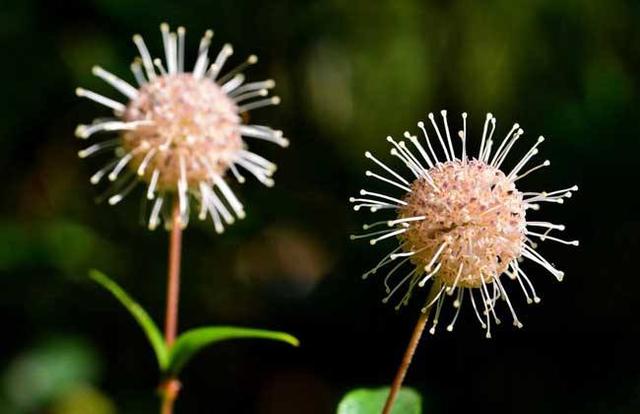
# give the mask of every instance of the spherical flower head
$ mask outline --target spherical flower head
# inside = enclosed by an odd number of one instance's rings
[[[564,225],[529,218],[529,214],[545,203],[561,204],[577,190],[577,186],[549,192],[520,192],[517,183],[536,170],[550,165],[548,160],[531,167],[527,165],[538,153],[538,146],[545,140],[541,136],[519,161],[513,163],[510,170],[501,169],[510,153],[524,132],[516,122],[503,139],[494,139],[497,119],[487,113],[477,155],[471,157],[467,151],[467,114],[462,115],[462,128],[453,139],[445,111],[441,111],[442,125],[432,113],[429,117],[433,129],[430,134],[422,121],[418,123],[423,139],[406,132],[402,141],[386,138],[392,146],[390,153],[409,171],[408,179],[367,151],[366,156],[375,163],[379,171],[367,171],[366,175],[401,193],[396,194],[361,189],[360,196],[350,198],[355,210],[367,209],[373,212],[392,211],[393,217],[363,226],[366,233],[352,236],[352,239],[369,238],[371,244],[398,239],[399,244],[373,268],[364,274],[365,278],[388,267],[384,281],[387,294],[384,303],[403,290],[397,308],[407,304],[415,291],[430,284],[432,290],[422,311],[436,307],[430,332],[435,333],[444,304],[449,296],[455,312],[446,330],[452,331],[464,301],[467,296],[487,337],[491,337],[491,322],[501,323],[496,311],[499,300],[507,304],[515,326],[522,327],[507,292],[505,276],[518,286],[529,304],[540,301],[533,284],[520,263],[525,259],[543,268],[561,281],[564,274],[537,252],[537,241],[550,241],[577,246],[578,242],[557,237],[554,232],[563,231]],[[400,270],[407,263],[409,274]]]
[[[501,170],[476,160],[468,162],[449,161],[428,170],[432,180],[416,179],[411,186],[411,190],[404,198],[405,204],[399,210],[399,218],[424,217],[429,218],[411,223],[405,232],[398,236],[404,249],[411,252],[415,251],[410,260],[416,266],[431,272],[437,259],[439,270],[434,277],[447,287],[454,286],[476,288],[481,287],[483,281],[489,284],[507,270],[509,264],[520,256],[526,230],[525,207],[522,194]],[[461,267],[466,271],[458,277],[458,272]]]
[[[191,199],[200,205],[199,218],[211,217],[217,232],[222,232],[225,226],[244,216],[244,208],[225,181],[229,172],[241,183],[246,181],[240,170],[245,170],[267,186],[272,186],[276,165],[248,149],[243,137],[248,137],[272,142],[284,147],[289,144],[280,131],[259,125],[245,125],[246,112],[262,107],[279,103],[279,97],[266,97],[275,85],[274,81],[245,82],[244,70],[257,62],[257,56],[251,55],[245,62],[221,76],[224,64],[233,53],[232,47],[228,44],[223,47],[214,60],[210,63],[208,52],[213,32],[208,30],[200,41],[198,57],[191,73],[184,69],[185,29],[179,27],[176,33],[171,33],[166,23],[161,28],[166,59],[165,64],[159,59],[152,59],[141,36],[136,34],[133,39],[140,53],[131,66],[138,87],[134,86],[99,67],[93,67],[93,73],[104,80],[129,99],[126,104],[79,87],[76,92],[79,96],[86,97],[113,110],[115,118],[95,120],[91,125],[79,125],[76,131],[77,137],[86,138],[100,132],[118,131],[120,137],[92,145],[78,152],[82,158],[109,150],[117,157],[91,177],[91,183],[97,184],[106,178],[115,183],[106,195],[110,204],[117,204],[141,182],[147,185],[146,198],[153,200],[148,227],[155,228],[163,217],[167,217],[173,203],[179,203],[181,221],[184,226],[188,222]]]
[[[239,129],[241,120],[236,103],[226,95],[217,84],[207,78],[197,79],[189,74],[178,74],[159,77],[141,87],[136,98],[130,101],[122,118],[127,122],[154,120],[151,125],[124,132],[122,136],[122,145],[124,150],[133,154],[129,167],[135,171],[140,170],[145,181],[151,183],[154,170],[159,172],[157,183],[158,190],[168,190],[177,189],[177,184],[181,178],[182,167],[189,188],[196,188],[201,181],[206,182],[211,171],[219,175],[224,175],[234,161],[235,155],[245,147]],[[149,151],[157,154],[140,169]]]

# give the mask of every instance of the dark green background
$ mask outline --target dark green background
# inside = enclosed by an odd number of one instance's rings
[[[160,53],[160,22],[186,26],[188,49],[192,54],[203,31],[215,29],[214,46],[232,41],[238,56],[257,52],[262,62],[250,72],[256,78],[275,77],[283,103],[280,107],[257,111],[254,119],[285,130],[293,144],[286,150],[258,144],[252,146],[278,163],[277,185],[268,190],[252,180],[238,190],[249,217],[218,237],[210,225],[193,225],[185,233],[180,325],[233,324],[285,330],[300,336],[303,346],[296,350],[280,344],[250,341],[223,344],[208,350],[184,371],[184,389],[176,407],[179,413],[332,413],[341,395],[353,387],[389,384],[418,313],[420,299],[399,313],[380,303],[384,291],[380,280],[361,281],[360,277],[387,249],[347,240],[366,218],[351,211],[346,199],[365,184],[365,149],[387,154],[386,134],[399,136],[431,111],[447,108],[451,116],[467,110],[477,131],[487,110],[495,114],[501,135],[517,120],[531,141],[540,133],[549,138],[541,150],[553,166],[519,184],[530,190],[581,186],[577,196],[563,206],[549,205],[539,216],[568,225],[568,234],[581,240],[580,248],[546,244],[541,251],[568,274],[561,285],[536,267],[530,267],[544,303],[531,307],[516,299],[525,328],[501,327],[486,341],[471,312],[465,311],[454,332],[426,338],[406,381],[423,393],[426,413],[637,413],[640,409],[640,383],[637,261],[640,236],[637,199],[639,134],[640,4],[630,1],[337,1],[146,1],[102,0],[54,2],[4,0],[0,6],[0,161],[3,187],[0,214],[0,405],[1,413],[155,413],[156,370],[152,355],[138,327],[111,297],[87,279],[87,268],[97,267],[114,277],[160,321],[163,314],[167,234],[144,229],[140,193],[115,208],[93,202],[98,193],[87,181],[99,162],[78,160],[75,155],[81,144],[73,135],[74,127],[106,112],[73,96],[74,87],[81,85],[108,94],[111,89],[89,73],[95,63],[131,80],[127,67],[135,53],[131,34],[142,33],[156,56]]]

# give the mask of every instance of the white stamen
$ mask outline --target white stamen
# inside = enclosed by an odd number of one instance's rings
[[[444,242],[436,251],[430,261],[425,267],[425,269],[427,272],[431,270],[434,264],[441,254],[447,245],[447,242]]]
[[[264,99],[245,104],[238,107],[238,112],[241,113],[250,111],[259,108],[272,105],[279,105],[281,101],[277,95],[273,97]]]
[[[186,30],[183,26],[177,28],[178,40],[178,48],[177,52],[178,58],[178,72],[180,73],[184,72],[185,47],[185,38]]]
[[[210,79],[215,80],[219,74],[227,59],[227,58],[233,54],[233,47],[229,44],[225,44],[220,51],[216,58],[214,62],[211,66],[207,74]]]
[[[118,162],[118,159],[114,160],[113,160],[106,164],[106,165],[91,176],[90,179],[91,184],[98,184],[104,175],[106,175],[108,171],[112,169]]]
[[[209,59],[208,58],[208,51],[213,35],[213,31],[207,30],[204,35],[201,39],[199,47],[198,56],[193,71],[193,76],[198,79],[203,77],[205,73]],[[221,51],[216,60],[214,64],[215,66],[218,62],[218,60],[223,52]],[[219,65],[221,69],[221,67],[224,61]],[[226,60],[227,55],[223,58]],[[215,79],[214,75],[211,79]],[[225,49],[223,46],[223,51]]]
[[[153,205],[149,220],[148,228],[151,230],[155,229],[159,223],[159,216],[163,202],[163,198],[164,197],[161,196],[157,197]]]
[[[106,141],[100,143],[94,144],[79,151],[78,150],[78,154],[79,158],[85,158],[95,154],[103,150],[107,149],[111,147],[118,146],[120,142],[120,139],[113,139]]]
[[[146,71],[147,77],[150,80],[156,79],[156,75],[153,68],[153,64],[152,59],[141,35],[137,34],[133,36],[133,40],[139,51],[142,59],[142,62]]]
[[[98,66],[94,66],[92,69],[92,73],[96,76],[102,79],[108,83],[120,92],[129,98],[134,99],[138,96],[138,92],[136,88],[135,88],[127,82]]]
[[[404,184],[408,186],[410,186],[409,182],[397,173],[380,161],[376,158],[368,151],[366,152],[365,153],[365,157],[370,159],[373,161],[392,175],[399,180]]]
[[[140,60],[139,59],[135,59],[130,66],[130,68],[139,86],[141,86],[147,83],[147,81],[144,76],[142,69]]]
[[[467,131],[467,114],[465,111],[463,114],[462,112],[463,124],[463,132],[461,137],[463,146],[462,153],[463,153],[462,158],[463,162],[467,161],[466,143]]]
[[[524,173],[517,176],[513,178],[513,181],[516,181],[541,168],[546,167],[550,165],[550,161],[549,160],[545,160],[544,162],[536,166],[531,168]]]
[[[450,152],[451,155],[453,160],[456,160],[455,154],[450,134],[447,118],[447,111],[442,109],[441,114],[445,127],[445,131],[447,138],[448,143]]]
[[[451,161],[451,159],[447,149],[435,120],[433,113],[428,113],[428,117],[430,120],[437,135],[439,141],[444,153],[447,161]]]
[[[541,240],[544,241],[547,239],[568,245],[579,246],[579,241],[577,240],[568,241],[551,236],[549,236],[546,234],[542,234],[529,231],[526,231],[526,234],[531,235],[537,237]]]
[[[146,169],[146,168],[151,160],[157,153],[157,148],[151,148],[146,154],[139,166],[137,170],[138,177],[139,176],[144,176]]]
[[[483,129],[482,137],[479,152],[478,159],[482,159],[482,156],[484,152],[485,142],[486,142],[487,130],[492,118],[493,117],[491,113],[487,113]]]
[[[261,89],[253,91],[244,93],[240,95],[234,96],[232,96],[232,98],[236,104],[243,101],[254,98],[259,97],[264,97],[268,95],[268,90],[266,89]]]
[[[417,126],[422,130],[423,134],[425,137],[429,151],[434,162],[434,164],[438,164],[440,162],[439,161],[432,146],[426,129],[423,121],[418,121]]]
[[[458,295],[454,304],[455,309],[456,307],[456,311],[452,320],[448,326],[446,328],[448,332],[452,332],[454,328],[455,323],[457,320],[460,313],[463,301],[464,296],[464,289],[460,289],[458,293]],[[456,302],[459,306],[455,306]]]
[[[210,176],[214,183],[220,190],[233,210],[237,217],[242,219],[246,216],[243,206],[223,179],[219,176],[210,172]]]
[[[241,73],[235,75],[232,79],[228,81],[221,86],[222,91],[228,94],[228,93],[232,91],[241,85],[245,80],[245,76]]]
[[[163,65],[161,60],[158,58],[157,58],[153,60],[154,65],[158,70],[160,73],[160,75],[165,76],[168,74]]]
[[[147,193],[146,195],[148,200],[152,200],[154,197],[155,188],[156,188],[159,176],[160,173],[158,169],[154,169],[154,170],[151,177],[150,183],[147,189]]]
[[[384,235],[374,239],[370,240],[370,244],[373,245],[380,241],[403,233],[407,231],[407,230],[408,229],[405,228],[390,232]]]
[[[287,147],[289,144],[289,140],[282,137],[282,131],[277,130],[273,130],[269,128],[256,125],[241,125],[239,127],[240,133],[244,136],[260,139],[271,142],[275,143],[283,147]]]
[[[472,305],[474,310],[474,312],[480,324],[483,329],[486,329],[486,325],[482,318],[475,301],[475,298],[473,292],[473,288],[466,288],[469,290],[469,294],[471,298]]]
[[[416,221],[421,221],[426,219],[426,216],[422,215],[424,216],[417,216],[406,218],[391,220],[387,222],[389,227],[395,226],[396,224],[405,223]]]
[[[442,263],[438,263],[435,268],[422,278],[419,283],[419,287],[424,287],[427,281],[429,280],[440,270]]]
[[[269,80],[248,83],[241,86],[229,94],[232,97],[238,97],[239,95],[250,91],[266,89],[271,89],[275,87],[275,81],[271,79],[267,79]]]
[[[108,202],[111,205],[115,205],[125,198],[138,183],[137,179],[133,179],[124,189],[117,194],[113,195],[114,196],[109,197]]]
[[[134,151],[131,151],[122,157],[115,166],[111,173],[109,174],[108,179],[111,181],[115,181],[119,175],[120,173],[133,157],[133,155]]]
[[[408,187],[396,182],[392,180],[379,175],[368,170],[365,173],[366,176],[370,176],[378,179],[384,182],[388,183],[408,192],[411,192],[411,189]]]
[[[81,88],[76,88],[76,95],[80,97],[85,97],[95,102],[112,109],[117,113],[123,113],[127,107],[121,103],[91,91]]]
[[[510,140],[512,136],[520,127],[518,123],[514,123],[514,124],[512,128],[502,141],[500,145],[496,151],[491,161],[490,165],[494,165],[498,158],[501,152],[505,146]]]
[[[379,197],[393,202],[399,205],[408,205],[405,201],[389,196],[380,193],[372,192],[362,189],[360,191],[360,195],[365,196],[369,195],[370,196]]]

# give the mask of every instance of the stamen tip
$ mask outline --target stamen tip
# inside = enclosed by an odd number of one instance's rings
[[[78,125],[75,130],[75,135],[76,137],[84,139],[88,137],[88,135],[86,132],[87,128],[86,126],[81,124],[82,125]]]

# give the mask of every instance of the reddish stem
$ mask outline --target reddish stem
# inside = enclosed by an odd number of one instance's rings
[[[168,349],[172,346],[176,338],[178,313],[180,280],[181,245],[182,239],[182,224],[181,224],[179,203],[175,202],[173,207],[172,216],[172,223],[169,247],[167,290],[165,329],[165,339]],[[168,378],[160,384],[159,389],[162,399],[161,414],[172,414],[174,404],[180,389],[180,382],[175,378]]]
[[[181,246],[182,232],[179,203],[175,203],[173,208],[169,250],[168,267],[167,292],[165,328],[165,340],[168,347],[172,345],[175,340],[177,328],[178,306],[179,298],[180,276]]]
[[[410,340],[400,365],[394,379],[388,396],[383,409],[382,414],[390,414],[405,377],[429,318],[429,317],[434,300],[441,288],[440,283],[434,283],[431,288],[430,292],[427,299],[427,303],[430,304],[422,313],[415,326]]]

